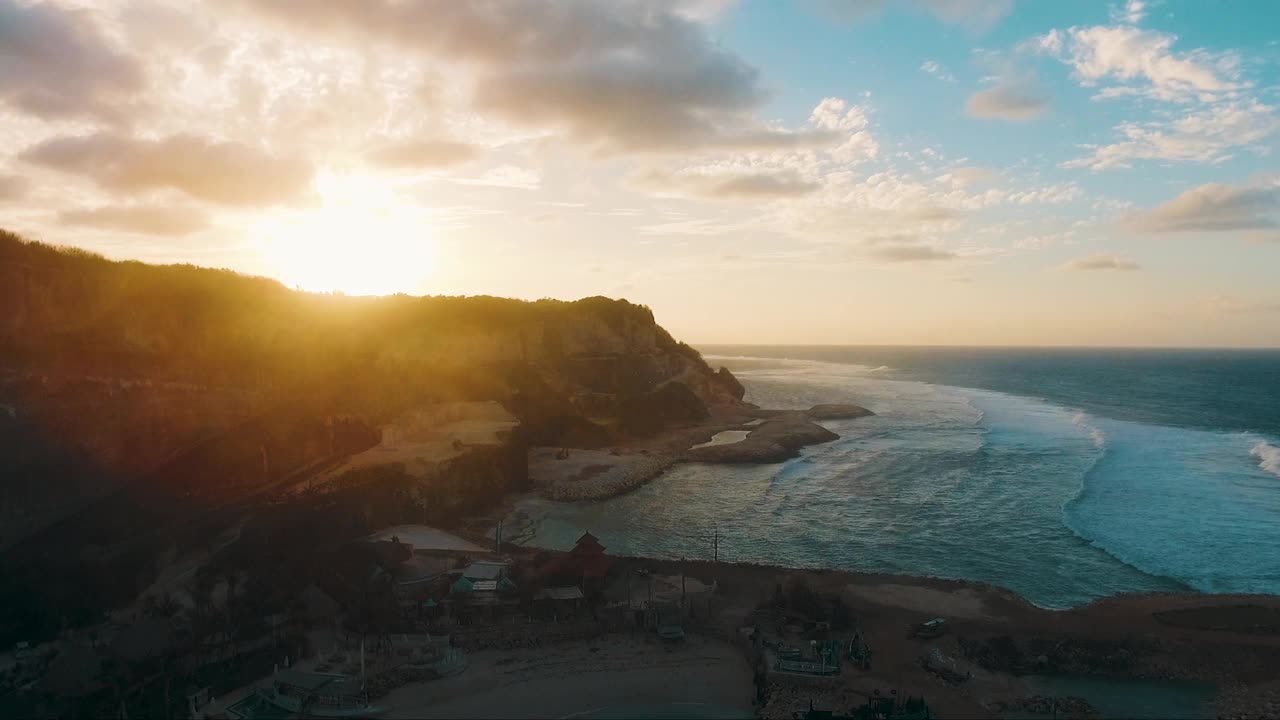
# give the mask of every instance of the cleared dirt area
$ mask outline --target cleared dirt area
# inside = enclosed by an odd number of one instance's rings
[[[683,706],[688,713],[711,707],[745,718],[752,716],[753,687],[751,670],[740,651],[732,645],[708,638],[692,636],[677,645],[665,645],[648,633],[609,635],[594,640],[562,643],[534,650],[477,652],[468,656],[468,669],[459,676],[401,687],[379,701],[388,718],[554,718],[601,713],[629,707]]]

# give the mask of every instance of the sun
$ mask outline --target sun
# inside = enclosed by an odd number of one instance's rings
[[[260,223],[256,229],[257,243],[273,273],[289,286],[316,292],[336,291],[351,295],[382,295],[400,292],[420,293],[434,266],[435,239],[424,210],[404,202],[387,182],[369,176],[321,173],[313,183],[322,203],[318,207],[276,215]]]

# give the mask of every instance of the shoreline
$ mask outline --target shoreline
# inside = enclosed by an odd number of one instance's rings
[[[1133,591],[1095,597],[1081,604],[1059,607],[1038,604],[1010,588],[988,581],[970,578],[917,574],[883,573],[831,566],[788,566],[762,562],[714,561],[707,559],[685,559],[687,565],[753,569],[764,572],[821,576],[847,576],[853,580],[955,590],[970,590],[1001,597],[1026,609],[1048,613],[1071,613],[1116,602],[1159,601],[1176,599],[1217,601],[1258,599],[1275,603],[1280,609],[1280,594],[1254,593],[1213,593],[1190,588],[1177,591]],[[450,532],[482,545],[491,544],[495,541],[495,528],[500,519],[503,527],[503,544],[516,547],[518,554],[532,554],[540,552],[565,553],[566,549],[543,546],[535,543],[536,529],[540,519],[521,506],[531,501],[563,502],[543,497],[535,492],[508,495],[493,511],[468,518],[464,525]],[[615,555],[618,559],[633,562],[677,565],[683,561],[679,559],[640,555]]]
[[[874,415],[871,411],[859,406],[847,405],[817,405],[805,410],[762,409],[754,406],[719,408],[703,421],[670,427],[650,437],[633,439],[603,448],[561,448],[533,446],[528,449],[530,481],[536,492],[550,500],[569,502],[605,500],[625,494],[661,476],[673,466],[688,462],[723,464],[776,464],[799,456],[803,447],[839,440],[839,435],[822,425],[820,421],[853,419]],[[712,443],[713,439],[723,432],[743,432],[745,436],[734,442]]]

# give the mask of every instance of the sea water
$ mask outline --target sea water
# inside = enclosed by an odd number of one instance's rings
[[[711,364],[728,366],[748,388],[747,400],[768,408],[804,408],[817,403],[854,402],[874,410],[874,417],[823,422],[842,438],[805,449],[799,458],[769,466],[685,464],[630,494],[606,501],[572,504],[533,500],[521,507],[532,520],[529,543],[564,550],[587,528],[613,553],[710,559],[717,534],[720,559],[981,580],[1013,590],[1042,607],[1071,607],[1102,596],[1132,591],[1280,592],[1280,352],[717,347],[704,349]]]

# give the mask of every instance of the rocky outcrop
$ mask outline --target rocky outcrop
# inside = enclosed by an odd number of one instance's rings
[[[772,417],[752,430],[744,440],[733,443],[692,448],[683,455],[689,461],[716,463],[776,463],[798,456],[801,448],[810,445],[832,441],[839,438],[837,434],[809,420],[803,413],[789,412]]]
[[[745,396],[745,388],[739,380],[725,367],[721,366],[716,374],[717,381],[728,391],[731,396],[737,400],[742,400]]]
[[[861,406],[850,404],[818,404],[805,411],[805,415],[816,420],[828,420],[855,419],[875,415],[871,411]]]
[[[619,413],[622,426],[629,434],[641,436],[652,434],[671,424],[690,422],[705,419],[709,413],[704,403],[688,386],[678,382],[671,382],[654,391],[621,398]]]

